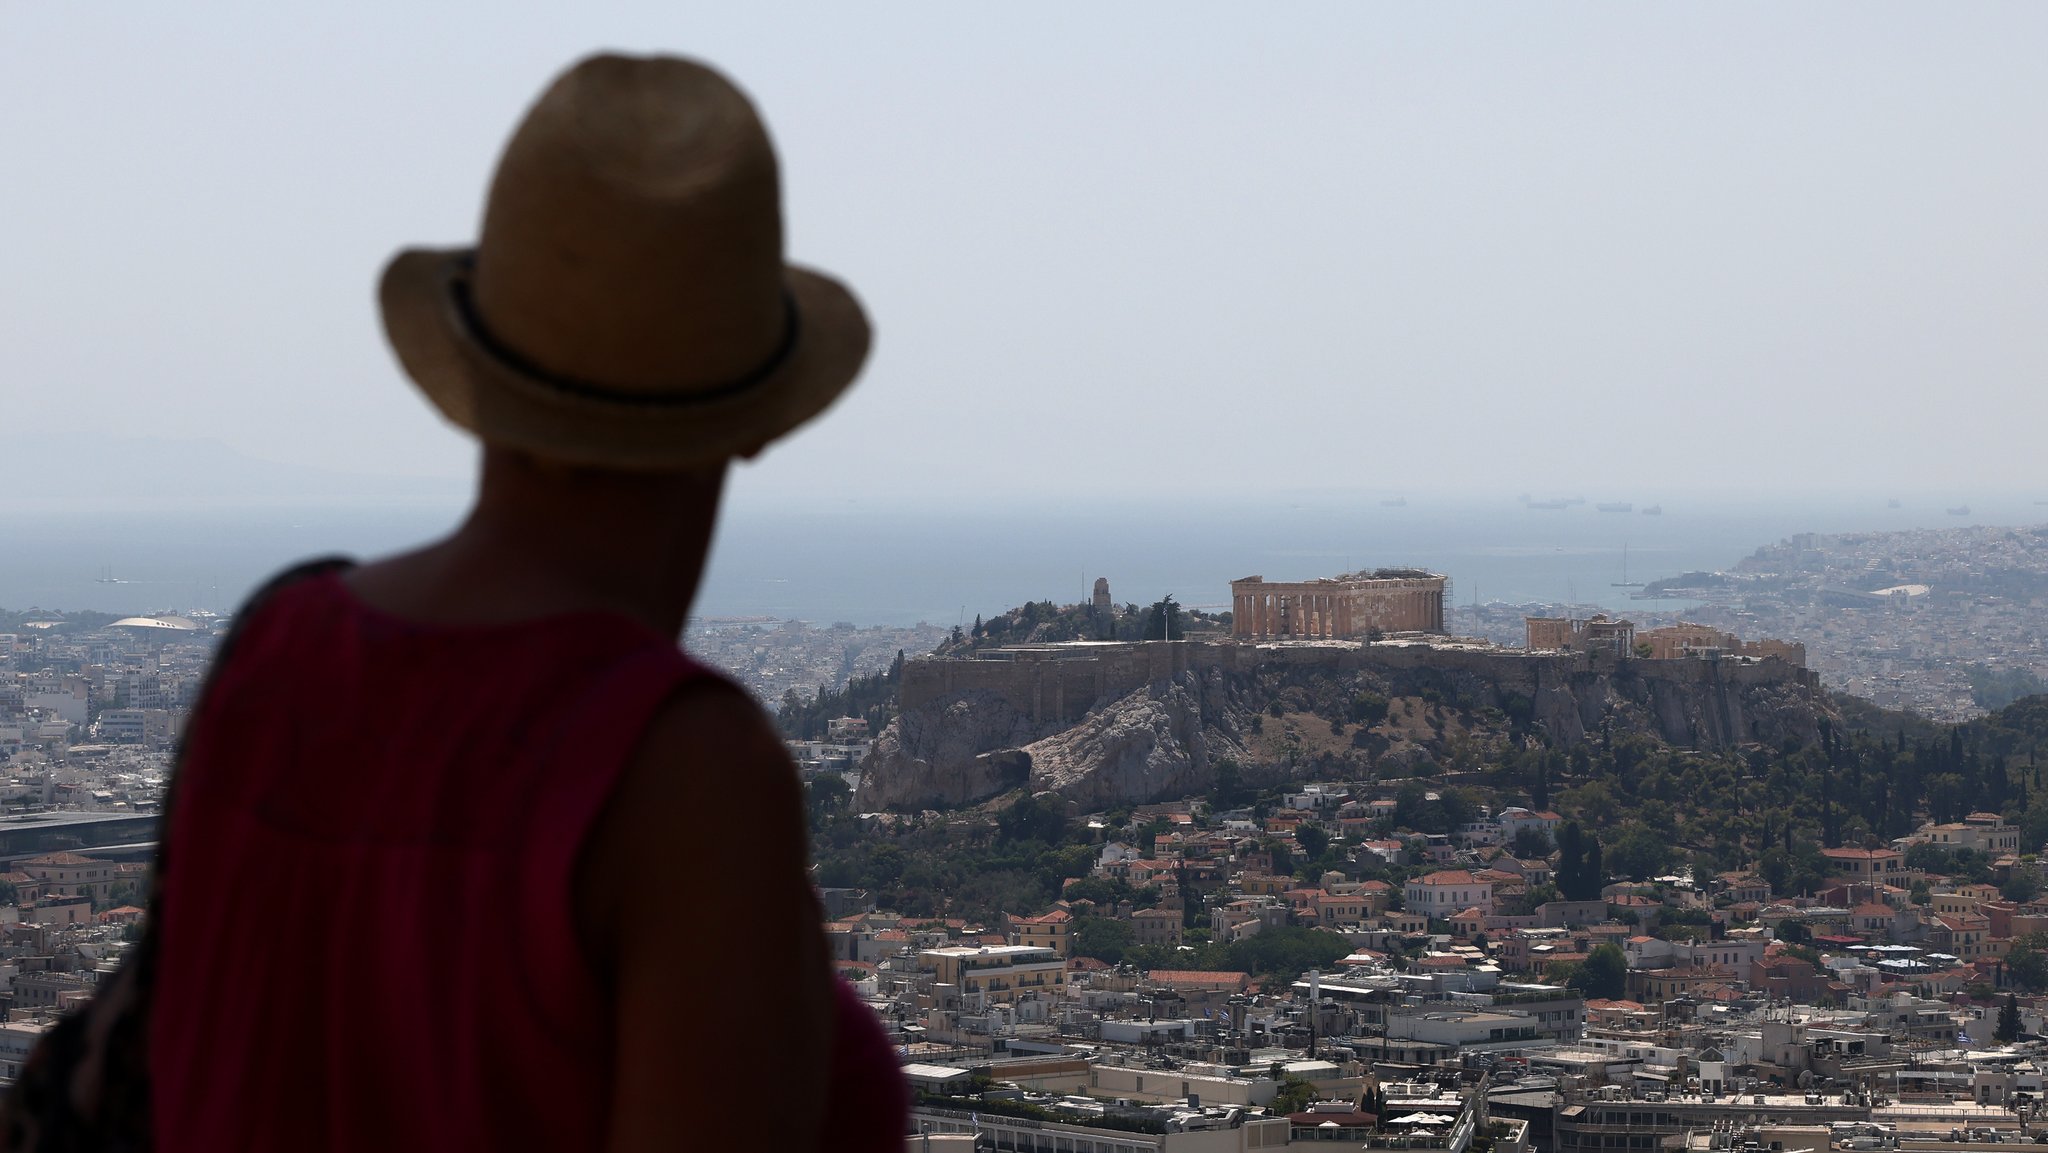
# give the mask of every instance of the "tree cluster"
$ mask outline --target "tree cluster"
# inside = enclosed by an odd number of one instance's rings
[[[954,916],[993,925],[1003,913],[1032,913],[1045,909],[1060,896],[1065,880],[1087,876],[1099,854],[1086,830],[1076,828],[1053,801],[1026,797],[995,821],[901,820],[883,825],[824,803],[814,803],[813,848],[818,885],[869,889],[878,905],[910,916]]]
[[[1598,899],[1605,884],[1605,877],[1602,847],[1598,836],[1583,832],[1577,820],[1565,822],[1557,832],[1558,859],[1552,875],[1556,886],[1566,901],[1584,901]]]
[[[1307,1079],[1295,1074],[1285,1074],[1270,1106],[1273,1113],[1284,1115],[1305,1112],[1315,1099],[1315,1085]]]
[[[1994,710],[2001,709],[2023,698],[2048,692],[2048,685],[2028,669],[2015,667],[1997,668],[1981,664],[1966,667],[1965,674],[1970,685],[1973,701],[1981,707]]]
[[[1386,1094],[1376,1081],[1367,1084],[1362,1092],[1358,1105],[1359,1111],[1374,1116],[1377,1125],[1386,1121],[1387,1101]]]
[[[1106,614],[1099,614],[1091,603],[1060,605],[1050,600],[1029,602],[993,616],[976,615],[972,629],[959,630],[933,651],[940,656],[966,656],[982,648],[1027,643],[1051,643],[1082,640],[1134,641],[1168,639],[1166,631],[1170,624],[1173,639],[1182,639],[1192,632],[1228,632],[1230,613],[1212,614],[1178,605],[1170,594],[1147,609],[1133,602],[1111,607]]]
[[[2008,979],[2025,991],[2037,993],[2048,990],[2048,934],[2036,932],[2023,935],[2014,940],[2005,959],[2005,972]]]
[[[1999,1011],[1993,1039],[2000,1043],[2010,1043],[2018,1040],[2023,1025],[2015,994],[2008,993]]]
[[[2048,697],[2033,696],[1965,725],[1944,727],[1847,697],[1834,698],[1843,721],[1822,718],[1815,743],[1714,750],[1676,748],[1604,721],[1586,741],[1565,750],[1533,741],[1499,755],[1484,773],[1488,785],[1528,796],[1536,808],[1553,807],[1603,835],[1608,876],[1652,877],[1676,868],[1691,851],[1695,873],[1754,868],[1781,893],[1812,892],[1830,875],[1822,847],[1876,846],[1913,831],[1923,820],[1952,821],[1978,810],[1998,813],[2020,824],[2023,844],[2048,842],[2048,803],[2039,785],[2040,745],[2048,740]],[[1959,859],[1953,873],[1968,875],[1970,862]]]
[[[1611,942],[1594,947],[1587,960],[1566,976],[1564,983],[1569,987],[1579,991],[1587,999],[1621,999],[1625,994],[1628,968],[1625,952]]]
[[[904,655],[900,650],[886,671],[868,676],[851,676],[843,689],[820,685],[808,701],[794,687],[785,691],[775,714],[775,724],[785,738],[797,740],[818,740],[826,737],[828,721],[848,716],[866,719],[871,734],[879,733],[896,714]]]
[[[1147,613],[1143,639],[1151,641],[1185,639],[1186,631],[1182,619],[1181,607],[1170,593],[1153,605]]]

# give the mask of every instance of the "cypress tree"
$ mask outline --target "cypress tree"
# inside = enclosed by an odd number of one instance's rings
[[[1579,900],[1584,870],[1584,847],[1582,831],[1576,821],[1568,821],[1557,831],[1558,861],[1555,871],[1556,886],[1567,900]]]
[[[1999,1012],[1993,1039],[2005,1044],[2017,1040],[2021,1029],[2021,1022],[2015,994],[2009,992]]]

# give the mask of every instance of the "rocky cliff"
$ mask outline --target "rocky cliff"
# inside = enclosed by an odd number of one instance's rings
[[[866,762],[855,802],[863,810],[962,807],[1027,783],[1031,761],[1022,748],[1046,734],[1003,695],[984,689],[969,689],[902,713],[880,733]]]
[[[1715,662],[1657,662],[1677,667],[1644,676],[1641,662],[1624,662],[1614,670],[1581,672],[1528,684],[1533,726],[1567,747],[1586,739],[1602,726],[1651,735],[1669,744],[1714,749],[1753,743],[1781,745],[1788,741],[1802,745],[1818,740],[1818,722],[1831,708],[1819,687],[1805,680],[1727,676]],[[1728,669],[1755,668],[1731,665]]]
[[[1215,723],[1204,725],[1204,688],[1200,674],[1186,672],[1135,691],[1109,707],[1089,714],[1079,725],[1026,746],[1031,790],[1058,792],[1087,811],[1107,809],[1133,800],[1207,793],[1216,782],[1212,756],[1243,753]],[[1210,717],[1219,719],[1221,699],[1211,701]],[[1221,684],[1209,686],[1214,697]]]
[[[1752,743],[1804,745],[1818,739],[1819,720],[1833,711],[1811,674],[1773,662],[1598,660],[1412,648],[1263,650],[1252,659],[1204,660],[1200,652],[1163,666],[1175,670],[1122,692],[1114,683],[1075,720],[1073,708],[1046,708],[1044,684],[1081,684],[1071,661],[1062,662],[1059,683],[1030,670],[1006,673],[1024,689],[961,688],[924,694],[884,730],[865,764],[856,802],[864,810],[963,807],[1021,787],[1060,793],[1088,811],[1204,793],[1215,787],[1218,763],[1227,760],[1252,784],[1295,778],[1399,776],[1484,750],[1541,738],[1568,747],[1598,735],[1638,734],[1675,745],[1719,749]]]

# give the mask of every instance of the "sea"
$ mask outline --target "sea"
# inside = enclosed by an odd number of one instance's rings
[[[1115,602],[1149,604],[1168,594],[1187,607],[1228,608],[1228,581],[1251,575],[1294,581],[1384,566],[1428,568],[1451,577],[1453,603],[1562,604],[1640,611],[1682,609],[1686,601],[1640,601],[1632,584],[1685,573],[1729,568],[1758,548],[1798,534],[2048,523],[2048,505],[2031,494],[1707,494],[1602,510],[1598,503],[1504,495],[1412,496],[1393,503],[1339,492],[1302,491],[1249,500],[1048,500],[1041,504],[922,507],[912,504],[797,507],[738,498],[725,516],[695,612],[703,618],[768,618],[875,626],[965,623],[1030,600],[1085,601],[1097,577],[1107,578]],[[325,555],[375,556],[430,539],[458,522],[459,502],[189,509],[0,512],[0,609],[95,610],[125,614],[232,610],[265,576],[299,559]]]

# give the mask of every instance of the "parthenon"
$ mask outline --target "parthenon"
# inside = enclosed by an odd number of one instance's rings
[[[1375,629],[1385,632],[1443,632],[1447,577],[1418,570],[1380,570],[1298,582],[1268,582],[1260,575],[1232,581],[1233,636],[1243,638],[1349,639],[1363,637]]]

